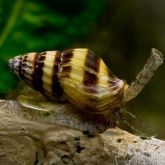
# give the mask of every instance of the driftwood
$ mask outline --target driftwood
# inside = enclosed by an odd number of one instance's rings
[[[35,115],[38,113],[29,113],[30,110],[26,110],[21,108],[17,101],[5,101],[1,100],[0,105],[0,164],[5,165],[32,165],[36,164],[53,165],[75,164],[80,165],[89,164],[87,165],[98,164],[103,164],[107,165],[116,164],[129,164],[138,165],[146,164],[161,165],[165,164],[165,141],[160,140],[153,137],[145,139],[131,134],[118,128],[114,128],[108,129],[104,132],[91,137],[83,134],[80,130],[70,127],[60,125],[52,122],[50,117],[45,120],[42,115]],[[64,111],[69,106],[63,107]]]

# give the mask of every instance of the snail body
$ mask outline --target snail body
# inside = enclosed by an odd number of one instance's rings
[[[68,100],[82,111],[86,113],[97,115],[101,114],[105,115],[117,110],[122,106],[123,102],[124,95],[124,91],[128,88],[128,84],[125,81],[118,78],[114,75],[101,58],[96,56],[95,53],[88,49],[84,48],[79,48],[77,49],[72,49],[61,52],[59,51],[48,51],[40,53],[28,53],[24,55],[14,57],[14,58],[9,60],[9,65],[12,70],[23,80],[29,85],[36,90],[40,92],[47,97],[53,100],[58,100],[65,95],[66,99]]]

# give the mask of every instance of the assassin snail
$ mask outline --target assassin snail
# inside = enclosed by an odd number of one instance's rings
[[[86,112],[90,114],[100,115],[101,114],[106,115],[120,109],[123,104],[128,101],[134,98],[143,88],[151,78],[156,70],[163,62],[163,56],[161,52],[153,48],[150,56],[141,72],[137,75],[136,80],[129,85],[125,81],[118,78],[114,75],[101,58],[96,56],[94,52],[86,48],[78,48],[76,49],[72,49],[60,52],[61,51],[47,51],[40,53],[35,52],[17,56],[9,60],[9,65],[12,70],[23,80],[33,88],[52,100],[58,99],[65,95],[68,100],[77,107],[81,110]]]

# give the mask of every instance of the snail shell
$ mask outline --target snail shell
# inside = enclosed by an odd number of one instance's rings
[[[28,53],[24,55],[20,56],[16,56],[15,58],[9,60],[9,65],[12,70],[22,79],[33,88],[39,91],[44,95],[51,99],[59,99],[65,94],[67,99],[82,111],[92,114],[104,114],[111,113],[121,107],[123,103],[123,99],[124,91],[128,86],[126,82],[118,78],[113,74],[100,57],[97,57],[91,50],[84,48],[75,49],[67,50],[62,52],[56,51],[48,51],[40,53]]]

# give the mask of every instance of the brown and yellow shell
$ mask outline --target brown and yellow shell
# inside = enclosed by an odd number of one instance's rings
[[[91,50],[84,48],[80,48],[76,49],[67,50],[62,52],[56,51],[48,51],[40,53],[28,53],[24,55],[17,56],[9,60],[9,65],[12,70],[22,79],[33,88],[49,98],[53,100],[55,99],[59,99],[65,95],[68,100],[82,111],[92,114],[104,114],[115,111],[115,110],[120,108],[123,103],[123,95],[124,91],[128,86],[126,82],[116,77],[109,69],[101,58],[96,56]]]

